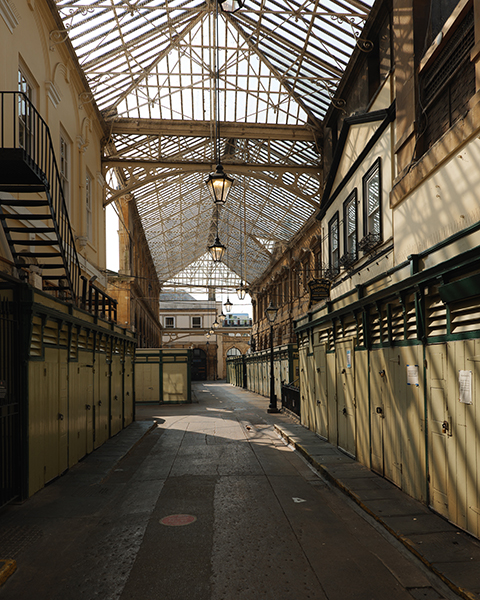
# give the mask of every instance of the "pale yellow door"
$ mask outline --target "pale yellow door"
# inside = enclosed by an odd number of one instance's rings
[[[384,401],[385,393],[385,378],[380,375],[385,369],[384,353],[380,350],[375,350],[370,353],[370,401],[371,437],[371,459],[372,469],[383,476],[384,472],[384,431],[385,409]]]
[[[406,378],[405,371],[400,369],[400,359],[396,348],[383,348],[384,368],[376,377],[382,381],[382,394],[384,410],[383,429],[384,476],[400,488],[402,487],[402,438],[406,434],[403,430],[405,415],[401,408],[404,394],[402,390],[403,382]],[[418,370],[418,364],[414,367]]]
[[[336,344],[337,384],[337,405],[338,415],[337,419],[338,435],[338,446],[353,456],[355,456],[355,438],[356,434],[354,374],[354,362],[353,340],[346,340]]]
[[[451,432],[451,421],[448,409],[446,391],[446,379],[447,375],[446,354],[444,347],[428,349],[427,371],[428,375],[428,419],[429,429],[428,433],[429,449],[430,504],[434,510],[447,517],[449,516],[448,503],[448,484],[449,480],[448,457],[448,450],[447,446]]]
[[[329,434],[328,419],[327,386],[326,346],[326,344],[322,344],[314,348],[314,360],[315,400],[315,411],[316,433],[327,439]]]

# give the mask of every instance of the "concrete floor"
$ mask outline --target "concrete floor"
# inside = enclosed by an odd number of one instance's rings
[[[273,423],[289,423],[289,416],[266,414],[269,400],[222,383],[195,384],[196,403],[189,405],[137,405],[137,422],[24,504],[7,508],[0,515],[0,558],[15,558],[18,569],[0,589],[0,600],[254,600],[259,599],[292,600],[371,600],[452,599],[458,597],[347,497],[324,480],[274,430]]]

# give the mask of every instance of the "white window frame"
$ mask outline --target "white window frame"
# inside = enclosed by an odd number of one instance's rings
[[[355,189],[348,197],[344,203],[344,249],[345,253],[348,253],[353,260],[357,259],[358,227],[357,195],[357,190]]]
[[[373,234],[378,236],[378,241],[382,241],[382,216],[381,203],[382,199],[381,178],[381,162],[378,158],[363,178],[364,214],[364,235]]]
[[[200,316],[192,316],[191,319],[191,327],[196,329],[197,328],[201,329],[202,327],[202,317]],[[195,324],[195,320],[198,320],[198,324]]]
[[[339,258],[340,260],[340,235],[339,214],[337,211],[334,216],[330,220],[328,225],[329,255],[329,268],[333,274],[338,274],[340,267]]]
[[[164,319],[164,328],[167,329],[174,329],[175,327],[175,316],[165,316]]]

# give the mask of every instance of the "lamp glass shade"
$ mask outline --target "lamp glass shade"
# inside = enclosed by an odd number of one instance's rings
[[[266,317],[269,322],[269,323],[273,323],[275,320],[277,316],[278,310],[278,308],[273,305],[271,301],[265,311],[265,313]]]
[[[244,4],[245,4],[245,0],[218,0],[220,4],[222,11],[234,13],[243,8]]]
[[[221,262],[223,258],[226,248],[220,241],[217,234],[213,245],[209,246],[208,248],[211,254],[212,258],[214,262]]]
[[[233,305],[230,301],[228,297],[227,296],[227,300],[224,304],[225,309],[228,314],[231,310]]]
[[[224,322],[226,318],[225,314],[222,312],[217,316],[220,325],[222,325]]]
[[[218,164],[215,173],[209,175],[205,182],[215,204],[224,205],[227,199],[232,185],[235,180],[226,175],[221,164]]]
[[[212,325],[213,328],[216,329],[220,327],[220,323],[218,321],[216,316],[215,320]]]
[[[243,300],[245,297],[246,293],[246,289],[244,285],[243,284],[237,288],[236,291],[239,300]]]

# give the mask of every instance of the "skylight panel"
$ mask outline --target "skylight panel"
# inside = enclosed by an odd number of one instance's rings
[[[108,109],[111,120],[117,117],[212,121],[213,62],[211,5],[201,0],[102,0],[57,0],[58,8],[100,109]],[[245,8],[233,15],[219,15],[221,119],[232,123],[298,125],[312,123],[324,117],[374,0],[324,0],[320,3],[292,0],[247,0]],[[246,212],[248,237],[245,241],[250,280],[260,275],[268,265],[275,240],[288,241],[315,211],[322,181],[313,173],[294,170],[296,165],[320,165],[321,157],[313,142],[241,139],[221,143],[228,171],[238,180],[231,195],[231,210],[219,212],[219,229],[229,250],[227,259],[232,268],[238,267],[242,231],[239,220]],[[159,168],[121,167],[127,189],[133,191],[156,266],[164,280],[188,272],[203,282],[207,273],[220,279],[226,274],[212,269],[205,247],[215,219],[203,182],[207,173],[163,166]],[[213,130],[204,138],[134,135],[112,136],[116,157],[133,160],[170,160],[180,164],[211,162],[213,155]],[[107,171],[108,194],[118,194],[118,182],[113,169]],[[240,168],[244,163],[266,165],[247,174]],[[293,166],[292,171],[280,171],[282,165]],[[265,247],[261,252],[255,239]],[[245,193],[246,207],[241,204]]]

